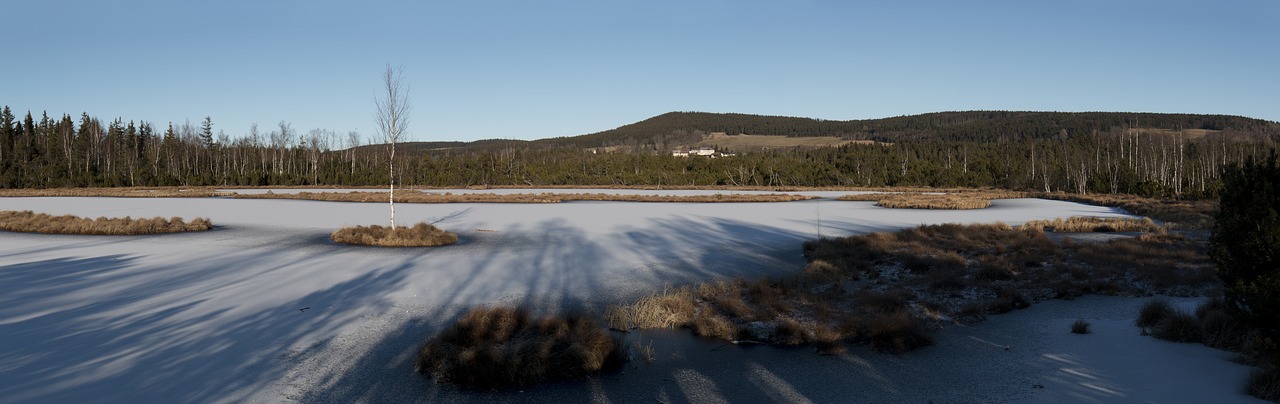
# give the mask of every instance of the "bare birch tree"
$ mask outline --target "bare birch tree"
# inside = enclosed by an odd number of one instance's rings
[[[395,68],[388,64],[383,76],[383,87],[381,91],[374,99],[377,110],[375,118],[380,133],[384,141],[390,144],[389,151],[389,190],[390,224],[392,230],[396,229],[394,202],[394,188],[395,172],[394,167],[395,147],[407,127],[409,120],[408,112],[410,108],[407,85],[403,81],[403,66]]]

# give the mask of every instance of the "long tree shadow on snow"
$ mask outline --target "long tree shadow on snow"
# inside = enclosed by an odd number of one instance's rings
[[[540,222],[536,236],[521,228],[511,238],[479,243],[476,247],[517,250],[525,259],[501,271],[507,275],[503,280],[462,285],[462,289],[487,286],[504,290],[525,290],[519,297],[489,302],[527,307],[542,313],[576,310],[601,313],[608,304],[619,303],[675,285],[741,276],[780,275],[796,270],[803,260],[800,256],[800,243],[811,235],[740,221],[712,218],[657,219],[643,230],[627,231],[618,239],[622,246],[603,246],[609,240],[594,240],[557,221]],[[315,362],[350,363],[328,374],[312,376],[309,385],[298,379],[299,397],[303,402],[379,402],[412,399],[416,401],[525,401],[538,397],[515,391],[478,392],[439,384],[413,372],[413,361],[417,350],[426,340],[466,311],[476,292],[456,291],[440,306],[421,317],[397,320],[369,345],[356,347],[331,344],[313,351]],[[605,392],[589,392],[603,380],[556,383],[532,390],[557,393],[559,397],[581,397],[582,401]],[[647,264],[642,268],[611,266],[613,254],[629,255],[625,259],[662,266],[658,270]],[[612,397],[625,402],[635,397]],[[777,384],[780,379],[773,378],[767,383]],[[302,374],[314,369],[299,369]],[[612,383],[627,383],[625,378]]]
[[[0,367],[0,396],[6,401],[31,402],[182,402],[233,401],[283,376],[275,364],[287,349],[318,329],[351,321],[360,308],[378,304],[380,292],[399,286],[411,264],[372,271],[289,302],[246,314],[238,314],[235,305],[214,310],[204,308],[218,296],[203,292],[221,287],[226,274],[214,267],[172,268],[141,267],[131,257],[103,256],[46,260],[0,267],[0,284],[6,289],[0,300],[0,349],[6,365]],[[79,295],[77,289],[107,282],[111,293]]]

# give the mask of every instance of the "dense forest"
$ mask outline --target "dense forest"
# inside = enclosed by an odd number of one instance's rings
[[[510,140],[410,143],[396,156],[398,184],[430,186],[572,185],[745,186],[781,187],[802,186],[992,186],[1012,189],[1090,193],[1131,193],[1156,196],[1203,197],[1217,195],[1220,166],[1269,153],[1280,139],[1280,123],[1233,116],[1135,113],[1072,113],[980,111],[940,113],[862,121],[836,121],[734,114],[671,113],[613,130],[581,136],[530,141]],[[382,185],[386,180],[386,145],[366,145],[359,134],[317,129],[302,133],[284,121],[264,130],[254,126],[235,138],[214,130],[212,118],[161,127],[145,121],[101,120],[88,114],[18,118],[6,106],[0,113],[0,188],[112,186]],[[738,153],[735,157],[709,158],[671,157],[668,148],[700,140],[709,132],[788,136],[835,136],[886,142],[823,148],[786,148]],[[606,154],[592,148],[623,145]]]

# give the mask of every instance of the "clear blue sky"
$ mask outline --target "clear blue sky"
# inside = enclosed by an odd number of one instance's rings
[[[285,1],[40,1],[5,2],[0,27],[4,56],[0,64],[0,102],[20,113],[81,114],[163,124],[212,116],[215,129],[239,137],[255,121],[265,130],[284,120],[303,133],[315,127],[375,134],[373,96],[385,64],[403,65],[413,105],[411,140],[531,139],[598,132],[670,111],[734,112],[839,119],[874,118],[950,110],[1140,111],[1232,114],[1280,121],[1280,1],[1090,1],[862,2],[827,0],[761,1],[674,1],[658,0],[389,2]]]

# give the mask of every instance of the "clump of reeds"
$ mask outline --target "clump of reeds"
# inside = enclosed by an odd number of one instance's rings
[[[1143,305],[1134,324],[1141,329],[1144,335],[1149,333],[1154,327],[1173,315],[1176,311],[1168,301],[1161,299],[1153,299]]]
[[[683,287],[675,290],[644,297],[632,304],[619,306],[612,306],[605,312],[605,318],[611,328],[624,331],[639,328],[647,329],[680,327],[687,325],[696,313],[696,306],[691,288]]]
[[[189,222],[177,217],[166,219],[160,217],[135,219],[130,217],[118,218],[101,217],[92,219],[68,215],[56,216],[28,211],[0,211],[0,230],[19,232],[55,234],[104,235],[137,235],[182,232],[203,231],[214,228],[208,218],[196,218]]]
[[[623,345],[589,317],[575,314],[557,316],[533,317],[524,309],[505,307],[482,307],[470,311],[419,349],[415,365],[418,372],[449,382],[472,387],[491,388],[526,386],[549,380],[580,379],[592,374],[619,368],[626,360]]]
[[[426,223],[419,223],[412,226],[399,226],[394,229],[377,225],[348,227],[337,230],[331,234],[331,239],[336,242],[347,244],[358,245],[390,247],[425,247],[446,245],[456,243],[458,239],[457,235]]]
[[[1091,325],[1089,322],[1082,319],[1079,319],[1072,323],[1070,328],[1072,333],[1079,334],[1091,334]]]
[[[1025,222],[1021,227],[1057,232],[1068,233],[1097,232],[1160,232],[1164,229],[1149,218],[1102,217],[1080,216],[1075,216],[1066,219],[1058,218],[1047,220],[1033,220]]]

